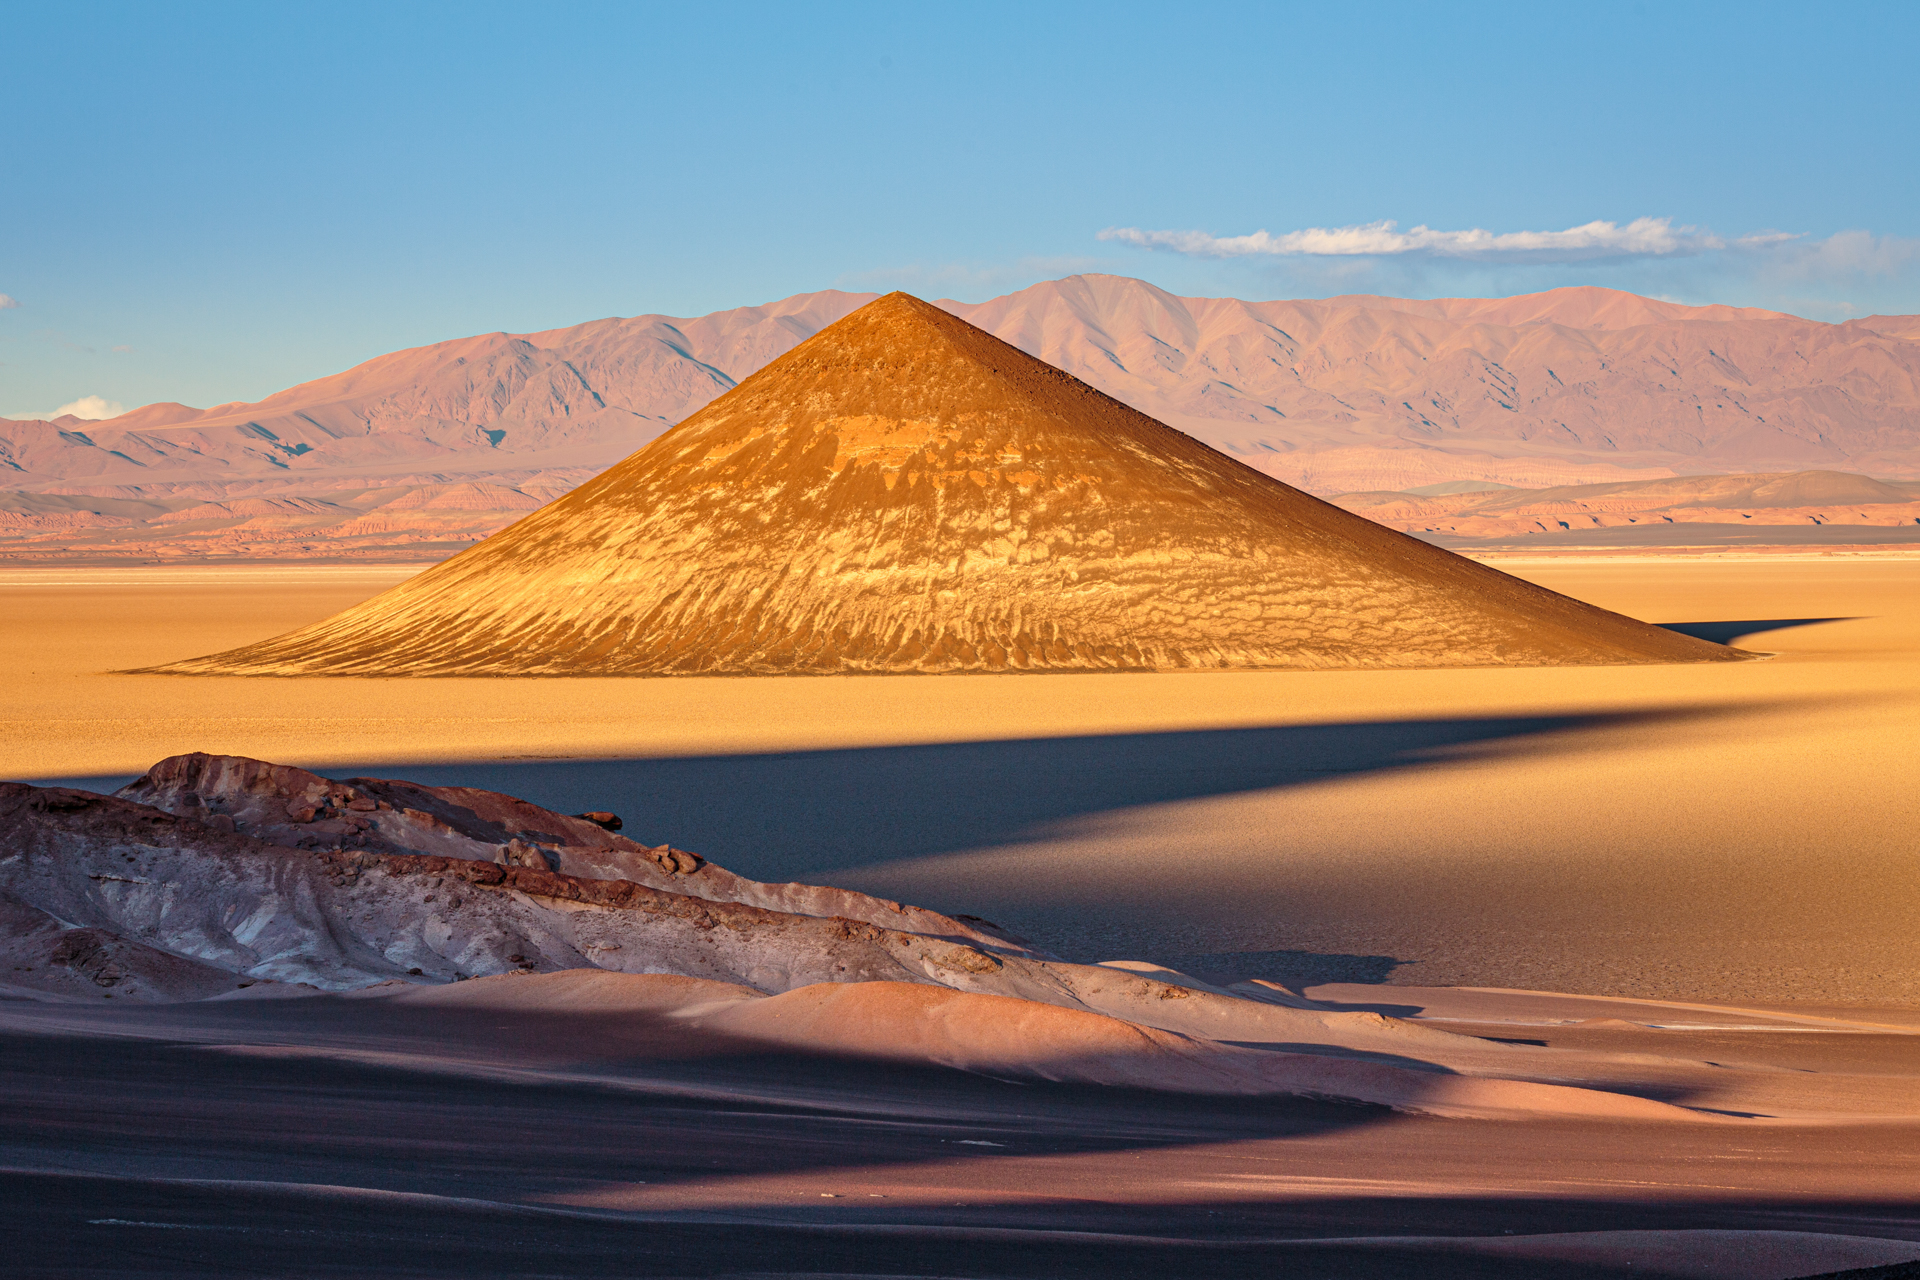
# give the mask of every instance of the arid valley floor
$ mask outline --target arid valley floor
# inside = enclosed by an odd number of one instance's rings
[[[0,571],[0,779],[110,791],[181,751],[246,755],[321,771],[498,789],[562,812],[617,811],[636,840],[694,850],[749,878],[830,884],[996,921],[1072,960],[1162,964],[1212,983],[1261,978],[1337,1010],[1370,1010],[1497,1042],[1588,1051],[1598,1085],[1649,1112],[1473,1118],[1301,1100],[1173,1096],[770,1051],[557,986],[568,974],[495,978],[416,1005],[335,997],[124,1007],[0,1000],[6,1231],[19,1275],[94,1264],[131,1276],[352,1272],[373,1249],[404,1274],[1422,1275],[1791,1277],[1920,1258],[1920,888],[1914,831],[1920,828],[1920,556],[1879,553],[1503,560],[1499,568],[1624,614],[1775,656],[1716,665],[1380,671],[699,678],[240,678],[110,674],[241,645],[332,614],[411,573],[409,568],[183,567]]]

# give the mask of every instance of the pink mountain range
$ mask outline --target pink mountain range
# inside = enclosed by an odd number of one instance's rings
[[[1273,302],[1178,297],[1138,279],[1085,274],[1042,284],[980,304],[937,304],[1150,414],[1285,480],[1319,492],[1400,489],[1459,479],[1542,487],[1705,473],[1839,470],[1920,479],[1920,316],[1873,317],[1834,325],[1752,308],[1691,307],[1588,286],[1502,299],[1409,300],[1369,296]],[[553,492],[623,458],[757,369],[875,296],[827,291],[690,319],[648,315],[527,334],[491,333],[393,353],[250,404],[152,404],[107,421],[0,421],[0,490],[138,498],[227,498],[255,493],[482,482]]]

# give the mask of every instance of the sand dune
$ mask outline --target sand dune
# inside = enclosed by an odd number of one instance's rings
[[[1279,1268],[1376,1280],[1413,1273],[1442,1280],[1664,1274],[1714,1280],[1772,1280],[1920,1257],[1910,1199],[1914,1160],[1903,1122],[1577,1121],[1537,1115],[1473,1122],[1355,1105],[992,1080],[945,1069],[771,1050],[673,1018],[689,980],[553,974],[340,998],[151,1007],[7,1002],[0,1009],[6,1228],[18,1274],[70,1274],[138,1249],[156,1274],[280,1274],[379,1267],[415,1274],[691,1274],[764,1270],[769,1255],[814,1274],[925,1274],[930,1256],[1009,1276],[1269,1276]],[[1641,1051],[1715,1056],[1702,1032],[1639,1031]],[[562,985],[659,987],[659,998],[615,998]],[[547,1008],[510,992],[542,987]]]
[[[770,1253],[813,1274],[926,1274],[929,1256],[1008,1276],[1271,1275],[1278,1268],[1363,1279],[1684,1275],[1708,1280],[1778,1279],[1920,1258],[1910,1190],[1915,1169],[1909,1119],[1664,1118],[1676,1109],[1615,1093],[1629,1108],[1602,1121],[1523,1111],[1480,1120],[1309,1100],[1010,1081],[858,1051],[873,1021],[827,1021],[824,1053],[786,1026],[756,1038],[706,1025],[816,997],[814,988],[778,997],[685,978],[573,972],[290,1000],[137,1006],[10,1001],[0,1005],[0,1087],[11,1263],[23,1274],[68,1274],[109,1252],[142,1249],[156,1274],[291,1274],[323,1265],[363,1273],[372,1264],[427,1276],[543,1272],[676,1275],[764,1266]],[[1633,1027],[1607,1060],[1615,1079],[1658,1091],[1662,1063],[1728,1055],[1718,1032]],[[1815,1082],[1786,1036],[1750,1034],[1750,1062],[1719,1074]],[[1017,1025],[945,1022],[973,1051],[1024,1048]],[[1871,1035],[1827,1035],[1857,1057],[1876,1048]],[[1426,1072],[1442,1088],[1501,1084]],[[1038,1041],[1062,1044],[1059,1024],[1037,1027]]]
[[[1409,666],[1730,661],[1741,655],[1583,605],[1361,520],[1248,469],[921,301],[894,293],[817,334],[627,461],[471,550],[332,620],[257,646],[164,667],[171,674],[729,674]]]

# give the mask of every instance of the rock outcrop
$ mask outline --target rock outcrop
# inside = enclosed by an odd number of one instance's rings
[[[0,991],[12,1000],[157,1002],[351,995],[355,1008],[481,1008],[505,1016],[646,1011],[747,1053],[800,1053],[949,1067],[996,1076],[1225,1094],[1307,1093],[1452,1114],[1539,1113],[1692,1118],[1678,1107],[1553,1083],[1589,1068],[1579,1055],[1532,1052],[1378,1015],[1326,1008],[1259,980],[1217,986],[1147,963],[1065,963],[986,924],[822,886],[757,884],[667,846],[648,849],[581,820],[491,792],[368,779],[339,780],[245,758],[192,755],[167,759],[118,795],[0,783]]]
[[[1006,958],[1037,958],[1042,953],[989,926],[826,886],[760,884],[666,844],[650,849],[601,828],[497,793],[369,779],[338,780],[246,758],[193,755],[170,758],[114,796],[0,783],[0,903],[12,964],[7,983],[146,999],[195,998],[269,981],[345,990],[389,980],[448,981],[486,975],[588,967],[639,973],[678,973],[780,991],[812,981],[927,980],[926,968],[994,972]]]

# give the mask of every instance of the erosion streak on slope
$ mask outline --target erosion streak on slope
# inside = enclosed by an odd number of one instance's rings
[[[476,547],[335,618],[258,645],[161,669],[198,674],[627,674],[1496,665],[1736,660],[1739,654],[1589,607],[1395,533],[1271,480],[926,303],[894,293],[813,337],[638,454]]]

